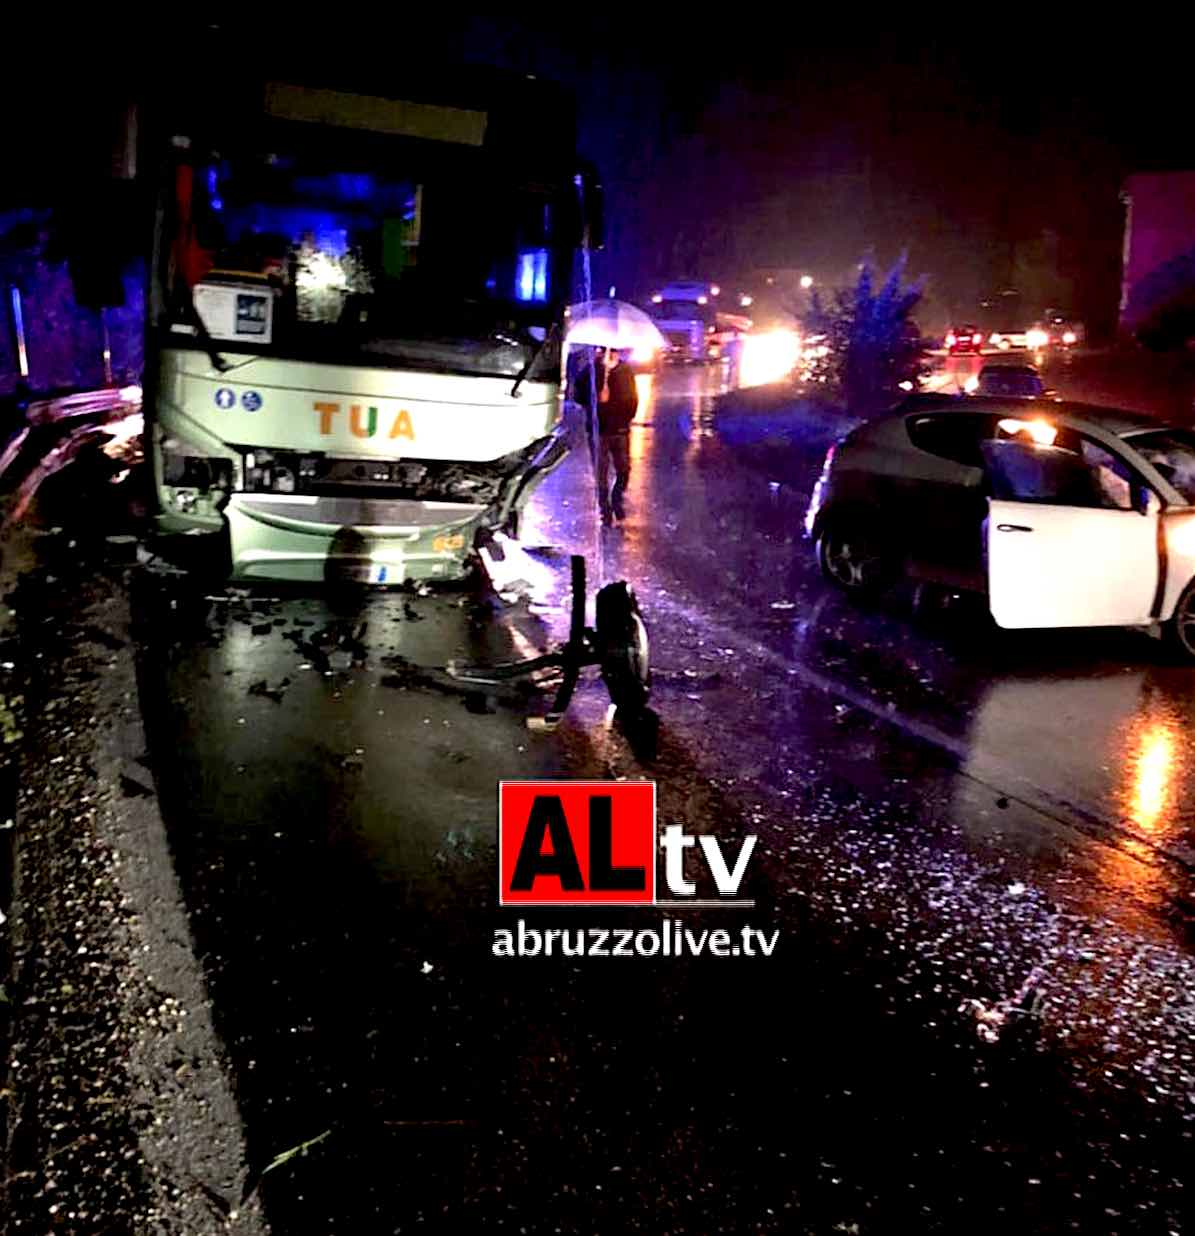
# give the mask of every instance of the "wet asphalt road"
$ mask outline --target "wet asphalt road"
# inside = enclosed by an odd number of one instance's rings
[[[874,607],[860,607],[824,583],[799,528],[830,430],[815,422],[806,433],[793,433],[781,415],[739,410],[735,401],[711,401],[716,375],[687,374],[688,396],[659,400],[650,425],[637,432],[638,466],[631,494],[640,512],[662,513],[604,537],[608,571],[649,589],[665,580],[724,630],[749,630],[781,660],[913,736],[926,738],[981,776],[1004,778],[1006,791],[1035,789],[1048,801],[1169,855],[1181,870],[1195,866],[1195,745],[1189,719],[1195,695],[1195,669],[1175,662],[1157,643],[1136,633],[1108,630],[1008,633],[996,629],[979,603],[917,605],[920,598],[903,589]]]
[[[532,601],[509,606],[472,590],[425,597],[345,590],[315,595],[228,592],[209,602],[152,577],[137,586],[141,698],[157,789],[256,1165],[310,1140],[311,1149],[261,1179],[266,1210],[278,1232],[507,1231],[1178,1231],[1191,1129],[1187,866],[1192,840],[1190,707],[1195,670],[1166,664],[1148,639],[1110,632],[1006,638],[968,607],[917,613],[905,594],[863,611],[826,590],[798,533],[806,499],[832,428],[717,405],[718,375],[693,369],[642,382],[646,406],[632,437],[631,519],[612,532],[595,529],[582,451],[547,482],[527,516],[522,540],[556,552],[509,558],[501,570],[530,580]],[[720,836],[760,835],[752,912],[687,912],[700,925],[780,928],[775,958],[671,961],[493,959],[492,930],[511,924],[494,891],[495,780],[554,776],[654,776],[663,820]],[[653,630],[664,738],[658,761],[645,767],[604,724],[605,694],[591,679],[557,734],[531,733],[524,719],[544,698],[454,691],[434,671],[452,657],[483,659],[538,652],[562,632],[566,550],[591,553],[591,573],[634,582]],[[1040,988],[1040,1009],[984,1044],[966,999],[993,1008],[1025,984]],[[660,920],[650,911],[625,913],[628,926]]]

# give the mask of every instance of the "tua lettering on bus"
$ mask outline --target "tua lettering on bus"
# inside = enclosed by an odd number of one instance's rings
[[[380,432],[388,439],[403,439],[415,441],[410,412],[402,408],[393,414],[383,413],[375,406],[353,404],[348,407],[347,425],[351,433],[358,438],[367,439],[375,437]],[[347,422],[341,415],[346,409],[339,403],[315,401],[313,406],[319,418],[319,432],[326,437]]]

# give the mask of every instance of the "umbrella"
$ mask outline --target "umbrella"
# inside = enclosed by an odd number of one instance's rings
[[[569,325],[566,334],[566,342],[570,344],[633,350],[641,355],[649,354],[664,348],[667,342],[649,315],[631,304],[613,298],[570,306],[568,313]]]

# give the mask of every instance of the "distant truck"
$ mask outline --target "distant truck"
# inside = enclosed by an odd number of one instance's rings
[[[692,280],[669,282],[652,296],[651,310],[657,326],[668,343],[665,360],[686,363],[703,363],[718,356],[718,345],[713,338],[718,334],[717,316],[714,302],[719,292],[718,285]]]
[[[1133,174],[1126,179],[1120,198],[1125,207],[1122,284],[1119,319],[1120,329],[1158,347],[1178,346],[1195,337],[1195,171]]]

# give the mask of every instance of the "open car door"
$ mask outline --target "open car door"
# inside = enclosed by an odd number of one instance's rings
[[[989,598],[994,620],[1005,629],[1149,624],[1160,574],[1157,502],[1130,499],[1130,482],[1123,483],[1128,509],[1108,505],[1110,485],[1101,486],[1098,468],[1073,451],[1015,441],[985,444],[985,459],[994,497],[990,498],[987,537]]]

